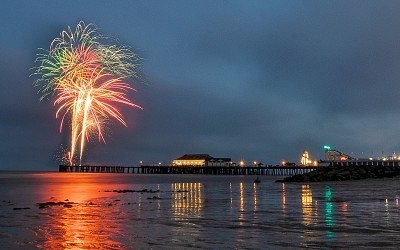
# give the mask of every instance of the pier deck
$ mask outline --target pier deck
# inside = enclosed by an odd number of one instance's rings
[[[110,173],[155,174],[193,174],[216,175],[260,175],[283,176],[291,176],[293,175],[307,173],[317,169],[317,167],[311,166],[303,167],[305,166],[296,166],[284,167],[280,166],[270,167],[184,167],[162,166],[144,166],[136,167],[114,166],[77,166],[59,165],[59,172],[70,172],[93,173]]]

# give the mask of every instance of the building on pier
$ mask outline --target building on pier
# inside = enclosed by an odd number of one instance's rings
[[[356,160],[358,159],[353,157],[340,151],[335,149],[331,149],[331,147],[326,145],[325,144],[324,148],[326,156],[329,161],[343,161],[352,160]]]
[[[172,166],[186,166],[205,167],[228,167],[233,165],[231,158],[216,158],[211,156],[207,154],[186,154],[174,160],[173,159]]]
[[[303,166],[318,166],[318,162],[316,160],[312,160],[307,150],[304,150],[300,161],[300,165]]]
[[[399,156],[398,158],[394,152],[392,156],[385,156],[379,157],[375,159],[371,157],[369,158],[357,158],[352,156],[353,152],[351,155],[347,154],[335,149],[333,149],[329,146],[325,145],[324,148],[327,160],[319,160],[319,166],[327,167],[328,166],[339,166],[343,167],[352,166],[377,166],[375,167],[385,166],[400,167],[400,161]],[[383,151],[382,154],[383,155]]]

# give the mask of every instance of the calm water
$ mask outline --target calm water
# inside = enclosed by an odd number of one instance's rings
[[[285,184],[273,182],[276,178],[262,176],[260,184],[253,184],[254,176],[147,175],[118,174],[41,173],[0,173],[0,249],[187,249],[238,249],[327,248],[398,248],[400,244],[400,210],[398,197],[400,193],[400,178],[393,179],[301,184]],[[74,202],[73,207],[55,206],[40,209],[36,202],[65,201]],[[104,191],[120,190],[124,189],[135,190],[151,189],[158,192],[133,192],[121,193]],[[31,209],[13,210],[27,207]]]

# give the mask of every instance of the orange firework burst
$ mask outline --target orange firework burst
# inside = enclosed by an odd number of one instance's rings
[[[125,78],[137,76],[137,64],[139,57],[124,46],[103,44],[99,41],[107,39],[98,33],[93,24],[86,25],[81,21],[74,32],[69,28],[61,33],[61,37],[54,39],[50,47],[50,51],[38,55],[36,61],[41,64],[36,69],[34,74],[41,77],[33,84],[41,86],[41,100],[49,96],[57,95],[53,105],[58,106],[56,113],[56,118],[61,117],[60,132],[62,131],[64,123],[69,119],[71,127],[71,133],[69,159],[70,165],[74,162],[79,146],[79,163],[81,164],[85,142],[90,140],[92,136],[96,135],[99,141],[105,142],[103,131],[105,123],[112,118],[126,126],[123,116],[114,104],[122,104],[141,109],[141,107],[131,102],[125,94],[129,91],[135,90],[128,83],[124,82]]]

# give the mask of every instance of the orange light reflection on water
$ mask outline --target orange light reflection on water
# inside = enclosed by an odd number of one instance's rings
[[[43,224],[36,230],[41,243],[37,247],[43,249],[116,249],[123,246],[118,240],[120,237],[122,227],[118,225],[113,214],[116,207],[108,201],[114,201],[108,197],[116,194],[105,192],[103,183],[89,182],[82,176],[75,175],[76,178],[68,178],[64,181],[60,181],[43,185],[40,191],[42,198],[41,203],[48,202],[73,202],[71,207],[60,205],[39,209],[39,214],[44,220]]]
[[[203,197],[202,193],[203,185],[200,183],[171,183],[172,197],[173,201],[171,204],[174,217],[184,218],[189,216],[193,216],[197,217],[201,215],[201,210],[203,207]]]
[[[244,221],[245,219],[244,214],[245,210],[244,195],[244,186],[243,182],[240,182],[239,187],[239,197],[240,201],[239,212],[239,225],[244,225]]]
[[[281,184],[282,190],[282,210],[284,214],[286,210],[286,197],[285,184],[283,183]]]
[[[309,186],[310,185],[302,185],[302,206],[303,220],[303,224],[307,225],[311,223],[312,217],[312,207],[313,209],[312,203],[313,199],[312,196],[312,192]]]
[[[257,184],[255,183],[253,183],[254,202],[254,211],[258,210],[257,209]]]

